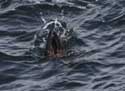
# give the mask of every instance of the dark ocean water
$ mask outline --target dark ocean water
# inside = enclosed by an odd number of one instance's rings
[[[0,0],[0,91],[125,91],[125,0]],[[35,37],[39,31],[44,32],[43,28],[48,21],[57,19],[66,23],[68,30],[73,29],[73,33],[69,36],[73,36],[69,41],[70,45],[69,49],[73,50],[73,54],[65,57],[66,58],[49,59],[45,59],[43,55],[43,50],[38,49],[34,44]],[[45,44],[42,41],[41,44]]]

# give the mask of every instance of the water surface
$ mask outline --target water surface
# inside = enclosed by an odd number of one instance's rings
[[[125,91],[125,0],[1,0],[0,3],[0,91]],[[34,47],[34,37],[39,31],[43,31],[42,27],[44,27],[46,23],[44,23],[54,19],[58,19],[66,23],[68,29],[73,29],[74,33],[72,34],[73,38],[69,41],[71,44],[70,49],[74,51],[73,55],[68,56],[64,58],[50,59],[45,59],[39,55],[43,53],[42,49],[33,51]]]

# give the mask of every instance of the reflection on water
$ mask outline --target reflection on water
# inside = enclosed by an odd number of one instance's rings
[[[0,3],[0,90],[3,91],[84,91],[124,91],[125,89],[125,52],[125,31],[124,33],[125,25],[125,1],[123,0],[86,0],[24,0],[2,0]],[[65,24],[58,30],[62,29],[64,34],[68,32],[69,36],[68,37],[64,36],[64,37],[68,43],[66,51],[68,51],[65,57],[61,58],[53,58],[47,59],[44,55],[46,41],[46,37],[48,34],[47,28],[47,24],[49,25],[51,21],[57,21],[61,24]]]

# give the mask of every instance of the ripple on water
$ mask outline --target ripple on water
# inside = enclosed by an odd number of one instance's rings
[[[125,28],[124,24],[125,20],[125,10],[124,8],[125,4],[125,0],[116,0],[118,1],[110,0],[76,0],[28,0],[2,0],[0,3],[0,90],[3,91],[54,91],[105,91],[125,91],[125,61],[125,34],[124,30]],[[67,24],[67,29],[72,30],[71,36],[73,36],[69,41],[70,46],[68,47],[73,51],[72,55],[67,56],[64,58],[50,59],[46,59],[39,55],[43,55],[43,49],[36,46],[34,46],[35,36],[39,31],[43,32],[43,28],[46,24],[55,19],[59,19],[57,20],[62,21]],[[41,48],[45,42],[39,41],[41,43]],[[35,50],[31,50],[34,48]],[[41,39],[41,37],[38,38]]]

